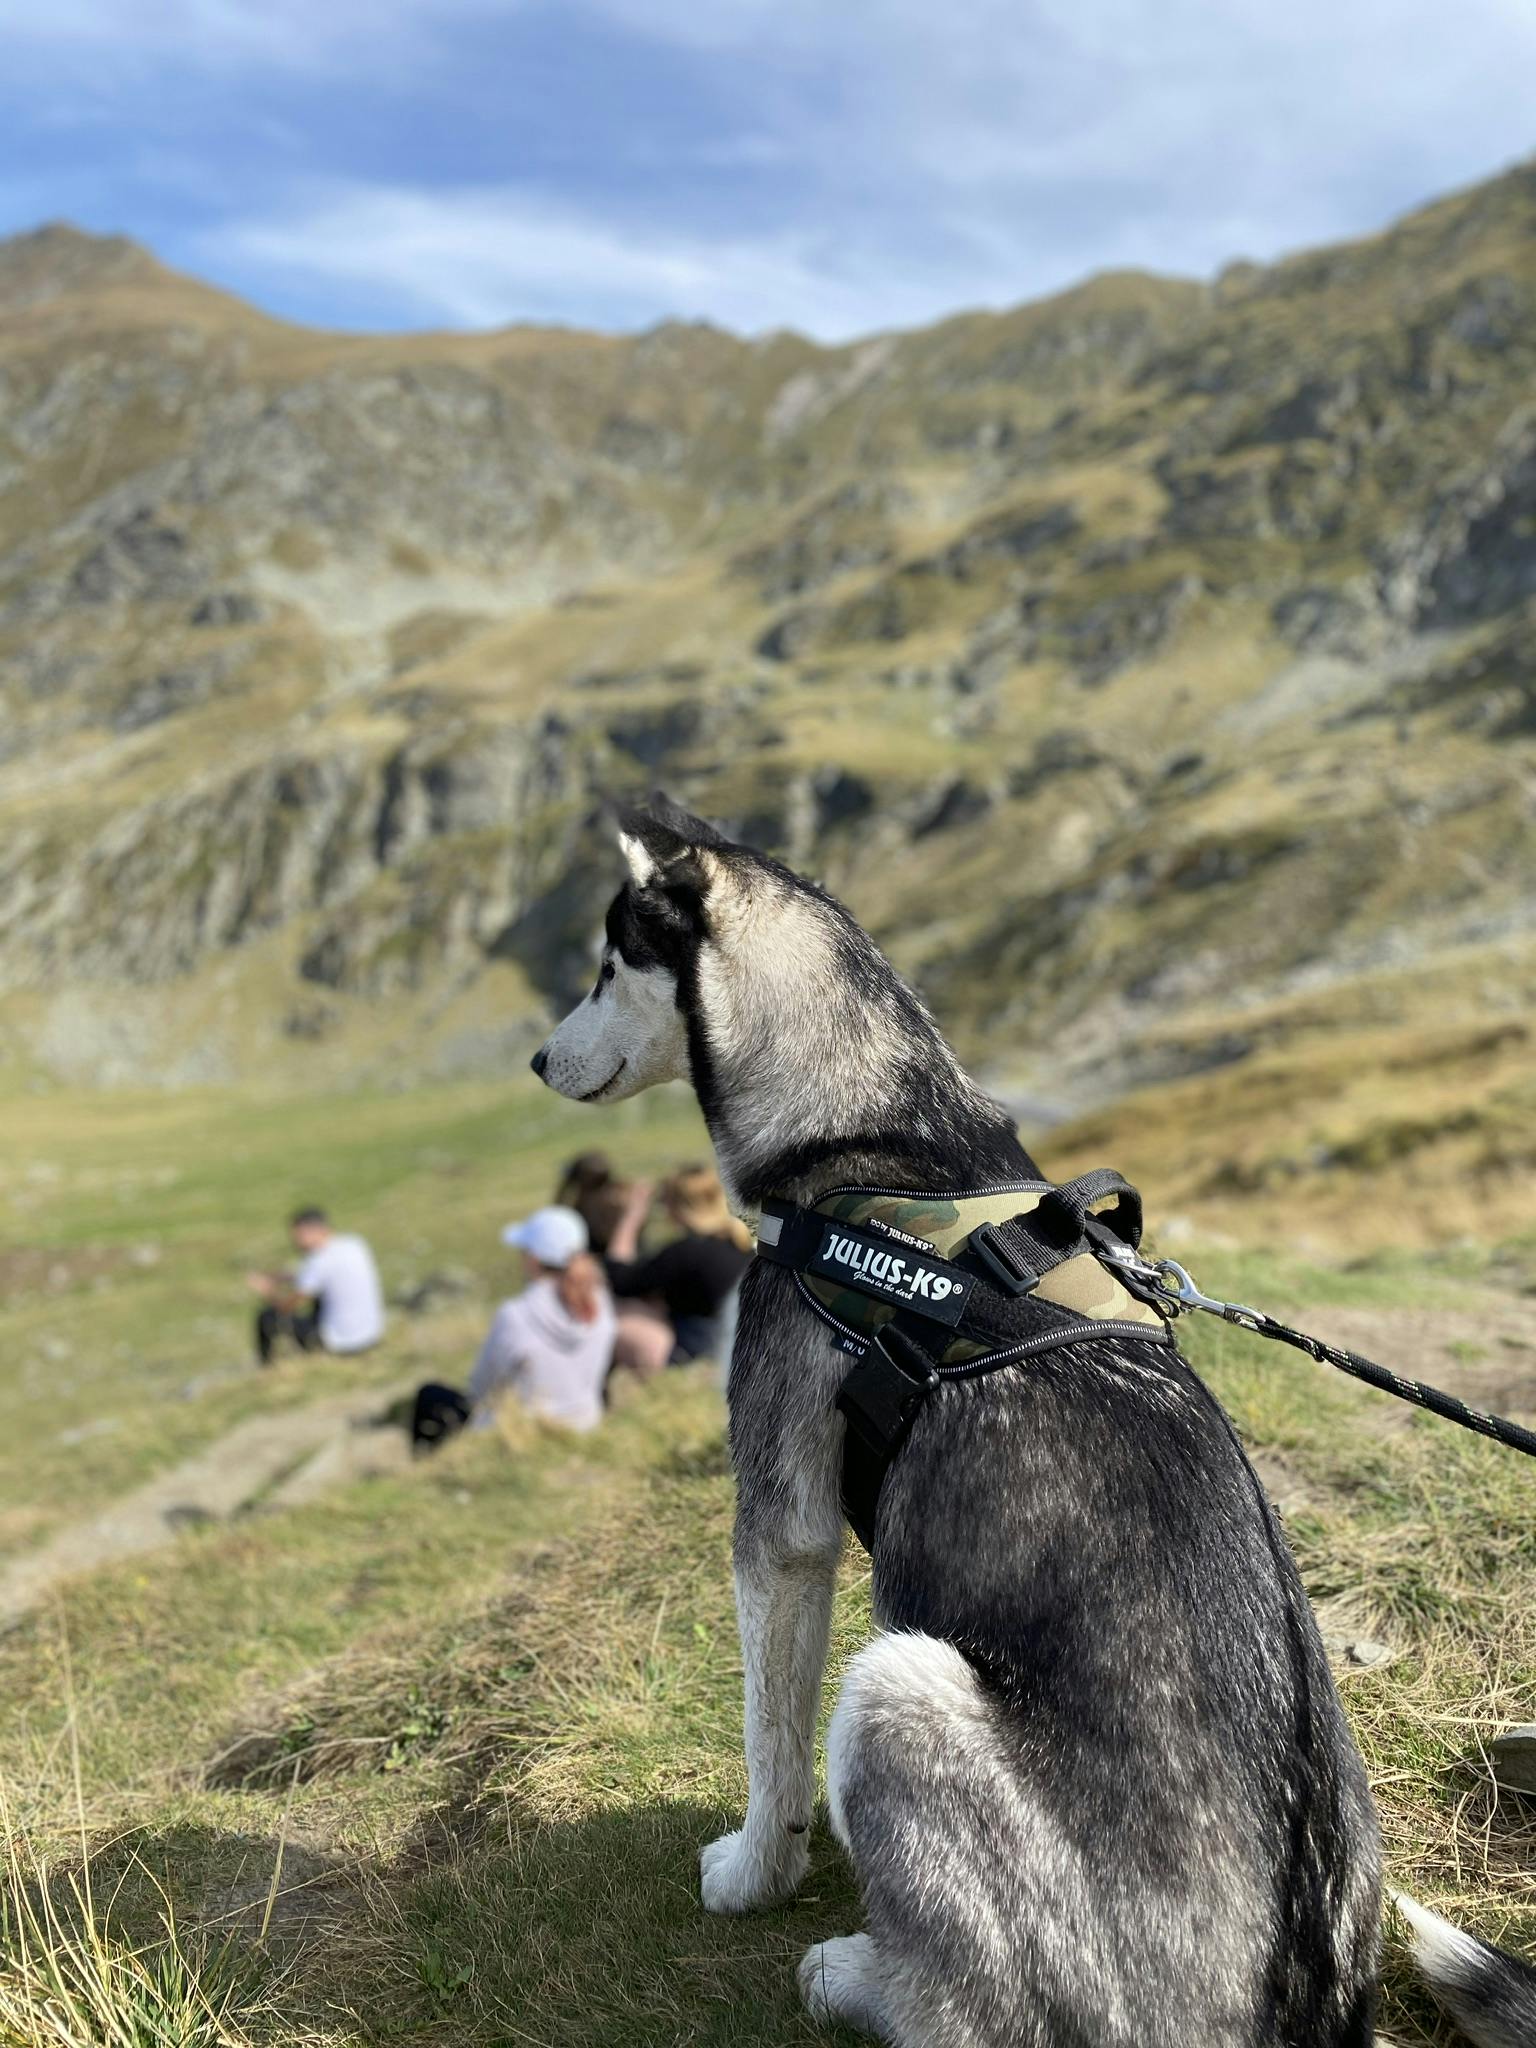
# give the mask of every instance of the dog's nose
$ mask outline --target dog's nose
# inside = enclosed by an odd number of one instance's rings
[[[541,1078],[544,1074],[548,1061],[548,1053],[546,1048],[542,1047],[532,1056],[530,1064],[535,1075]]]

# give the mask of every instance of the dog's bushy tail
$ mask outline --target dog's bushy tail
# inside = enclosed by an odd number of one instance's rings
[[[1476,2048],[1536,2048],[1536,1970],[1469,1935],[1400,1893],[1394,1896],[1397,1907],[1412,1930],[1415,1962],[1439,2004]]]

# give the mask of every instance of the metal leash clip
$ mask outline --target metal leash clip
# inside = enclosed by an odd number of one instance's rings
[[[1265,1320],[1261,1313],[1244,1305],[1209,1296],[1202,1291],[1187,1270],[1173,1259],[1145,1260],[1129,1247],[1105,1247],[1101,1256],[1155,1290],[1161,1299],[1178,1310],[1193,1308],[1217,1315],[1233,1324],[1257,1330]]]
[[[1202,1291],[1189,1273],[1179,1262],[1169,1259],[1155,1261],[1156,1284],[1182,1307],[1198,1309],[1218,1315],[1227,1321],[1256,1330],[1265,1319],[1260,1312],[1241,1304],[1208,1296]]]

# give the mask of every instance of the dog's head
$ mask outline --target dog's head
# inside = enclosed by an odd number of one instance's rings
[[[1019,1155],[1011,1121],[985,1104],[962,1074],[924,1007],[846,910],[819,886],[658,797],[647,809],[618,812],[619,842],[630,876],[610,906],[597,982],[533,1057],[534,1070],[558,1093],[582,1101],[617,1101],[664,1080],[691,1079],[711,1130],[723,1177],[746,1203],[807,1148],[898,1126],[936,1145],[965,1119],[968,1144],[981,1130],[997,1134],[1009,1168]]]
[[[618,1101],[657,1083],[690,1077],[689,1016],[695,1004],[701,954],[716,939],[722,895],[758,855],[730,844],[712,826],[658,797],[647,809],[621,809],[616,814],[620,847],[630,876],[609,907],[600,966],[594,988],[560,1024],[533,1058],[533,1070],[558,1093],[581,1101]]]

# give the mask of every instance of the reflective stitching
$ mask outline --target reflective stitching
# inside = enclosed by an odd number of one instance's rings
[[[868,1334],[844,1323],[822,1304],[808,1288],[802,1273],[798,1268],[793,1268],[793,1275],[796,1285],[805,1301],[822,1320],[845,1336],[855,1339],[867,1346],[872,1340]]]
[[[953,1201],[978,1199],[991,1195],[1050,1190],[1055,1184],[1047,1181],[1029,1180],[961,1190],[915,1190],[911,1188],[883,1188],[849,1184],[822,1191],[807,1206],[814,1209],[822,1202],[845,1194],[861,1194],[895,1199]]]
[[[1171,1330],[1166,1324],[1158,1328],[1144,1324],[1084,1319],[1070,1331],[1047,1333],[1003,1350],[957,1365],[936,1364],[934,1369],[941,1379],[958,1379],[977,1375],[1031,1352],[1064,1347],[1069,1344],[1092,1341],[1103,1335],[1132,1337],[1147,1342],[1172,1345]]]

